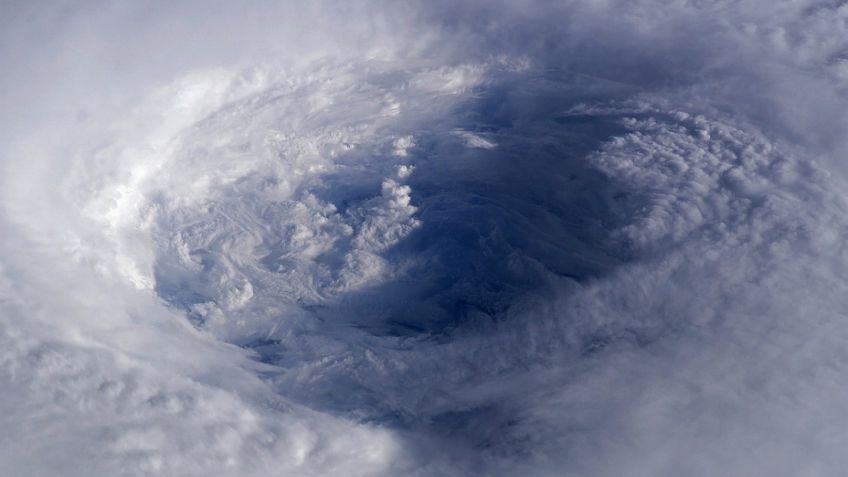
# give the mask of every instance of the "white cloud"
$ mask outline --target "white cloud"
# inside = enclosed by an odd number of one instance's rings
[[[496,144],[478,135],[468,131],[458,130],[454,131],[455,135],[463,139],[467,147],[482,149],[493,149],[497,147]]]
[[[15,475],[468,475],[836,475],[844,466],[845,324],[845,202],[847,7],[840,2],[765,2],[545,1],[505,2],[326,2],[246,7],[225,2],[81,3],[49,7],[15,2],[0,7],[0,294],[0,407],[7,436],[0,443],[0,467]]]

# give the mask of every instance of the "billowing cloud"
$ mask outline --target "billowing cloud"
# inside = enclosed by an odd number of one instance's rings
[[[846,327],[845,179],[848,5],[821,1],[536,1],[509,2],[284,2],[248,6],[226,2],[103,2],[7,3],[0,7],[0,234],[0,400],[6,436],[0,441],[0,470],[11,475],[559,475],[590,476],[837,475],[845,465]]]

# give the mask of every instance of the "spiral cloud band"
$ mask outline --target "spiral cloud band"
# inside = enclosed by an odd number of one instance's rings
[[[615,0],[226,2],[17,1],[0,2],[0,361],[0,475],[19,476],[398,476],[835,476],[848,466],[848,210],[848,2],[817,0]]]

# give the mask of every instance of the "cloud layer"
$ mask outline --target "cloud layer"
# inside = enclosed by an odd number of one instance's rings
[[[5,436],[0,442],[0,470],[13,475],[623,475],[834,475],[845,466],[846,330],[845,167],[848,6],[840,2],[676,1],[539,1],[512,2],[334,2],[241,6],[225,2],[3,4],[0,91],[0,380]]]

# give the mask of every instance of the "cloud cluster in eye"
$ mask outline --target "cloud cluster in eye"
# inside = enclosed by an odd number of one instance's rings
[[[3,332],[0,404],[11,436],[0,445],[0,462],[17,475],[157,475],[464,475],[832,475],[843,466],[844,325],[846,205],[844,199],[846,6],[840,2],[538,1],[508,2],[329,2],[244,6],[225,2],[16,4],[2,6],[0,61],[7,72],[0,80],[0,322]]]

